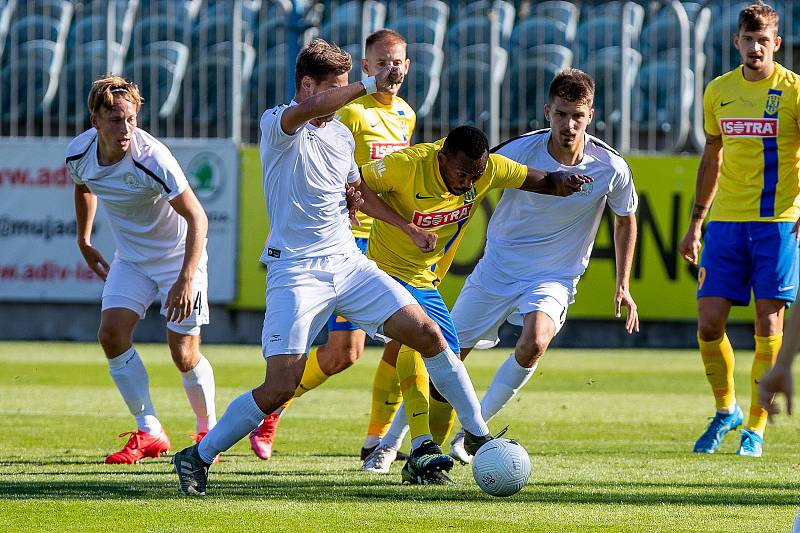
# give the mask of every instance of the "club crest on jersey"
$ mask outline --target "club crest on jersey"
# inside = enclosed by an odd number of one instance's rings
[[[590,196],[593,190],[593,183],[589,182],[591,183],[584,183],[581,188],[576,194],[575,192],[576,195],[585,196]]]
[[[770,115],[774,115],[777,111],[779,107],[780,103],[780,95],[772,93],[768,95],[765,108],[765,112]]]
[[[416,210],[413,215],[412,222],[417,226],[421,228],[434,228],[456,223],[469,217],[472,208],[474,204],[470,203],[454,210],[448,211],[439,211],[428,213],[422,213]]]
[[[126,187],[132,190],[137,190],[140,186],[136,176],[132,173],[126,173],[123,177],[123,181]]]
[[[778,132],[778,118],[726,118],[720,120],[721,130],[725,136],[736,137],[776,137]]]
[[[473,203],[477,195],[477,193],[474,187],[472,187],[468,192],[463,195],[464,197],[464,202],[467,203]]]

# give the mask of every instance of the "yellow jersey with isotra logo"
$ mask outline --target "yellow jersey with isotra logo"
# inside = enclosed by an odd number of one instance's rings
[[[752,82],[745,80],[741,66],[711,81],[704,92],[704,128],[708,134],[722,137],[723,153],[717,193],[709,215],[709,221],[745,222],[757,221],[795,222],[800,214],[800,76],[776,63],[772,75],[760,81]]]
[[[417,288],[434,288],[444,278],[465,225],[489,192],[496,188],[520,188],[526,179],[528,167],[498,154],[490,154],[483,175],[475,181],[471,190],[460,196],[449,193],[440,173],[437,155],[445,142],[443,138],[435,143],[423,143],[388,155],[379,161],[372,162],[362,167],[362,176],[368,186],[379,195],[386,203],[406,220],[423,229],[436,233],[438,238],[435,250],[423,253],[402,230],[386,222],[375,220],[370,238],[367,254],[385,272],[402,280]]]

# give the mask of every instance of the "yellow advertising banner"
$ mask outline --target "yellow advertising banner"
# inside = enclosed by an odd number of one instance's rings
[[[631,291],[639,307],[640,317],[644,320],[694,320],[696,316],[695,290],[696,270],[685,263],[678,253],[678,245],[687,228],[693,199],[698,156],[631,156],[626,158],[632,169],[640,201],[638,215],[639,232],[631,282]],[[234,307],[245,309],[264,309],[265,269],[258,260],[268,232],[263,193],[259,155],[256,147],[242,147],[238,299]],[[569,316],[573,318],[613,319],[613,301],[615,285],[615,265],[613,239],[613,214],[607,209],[601,222],[589,267],[579,284],[575,303],[570,307]],[[466,278],[482,255],[486,228],[492,210],[499,198],[498,194],[487,199],[469,224],[451,269],[440,288],[446,302],[452,306]],[[735,320],[752,320],[753,310],[746,308],[734,308],[731,318]]]

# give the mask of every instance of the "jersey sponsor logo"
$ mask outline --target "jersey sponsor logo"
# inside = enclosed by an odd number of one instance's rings
[[[724,135],[738,137],[776,137],[778,130],[778,119],[774,118],[729,118],[720,120],[721,128]]]
[[[370,158],[374,160],[382,159],[387,155],[407,147],[409,143],[405,142],[372,142],[370,145]]]
[[[267,253],[268,257],[280,258],[281,254],[281,250],[272,248],[268,248]]]
[[[428,213],[422,213],[416,210],[413,215],[412,222],[417,226],[421,228],[434,228],[456,223],[469,217],[472,208],[474,204],[470,203],[451,211],[439,211]]]

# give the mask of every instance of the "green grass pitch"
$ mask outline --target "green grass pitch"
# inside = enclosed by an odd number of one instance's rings
[[[718,455],[694,456],[689,450],[714,410],[698,354],[690,351],[551,350],[523,392],[490,425],[494,431],[510,424],[509,435],[520,440],[532,457],[533,472],[529,485],[510,499],[495,499],[478,491],[469,468],[456,466],[452,473],[459,485],[444,487],[401,486],[399,462],[388,476],[366,476],[356,457],[368,419],[371,379],[380,352],[370,348],[357,365],[296,402],[282,421],[273,459],[265,463],[251,455],[246,439],[231,449],[211,471],[208,497],[201,500],[181,496],[167,457],[129,466],[102,465],[103,457],[123,444],[116,434],[133,429],[132,420],[111,381],[98,345],[78,343],[0,343],[0,530],[7,531],[397,531],[531,532],[660,531],[789,531],[800,501],[798,421],[784,416],[768,428],[763,459],[737,458],[738,433],[729,435]],[[189,444],[195,422],[165,345],[138,345],[149,372],[154,403],[176,451]],[[203,351],[215,367],[219,415],[235,396],[263,379],[263,363],[258,347],[209,345]],[[473,352],[467,364],[478,391],[483,391],[508,351]],[[740,401],[747,407],[750,353],[739,352]]]

